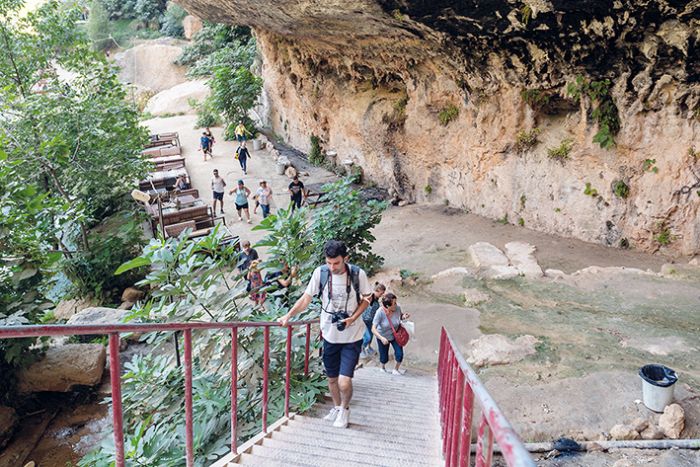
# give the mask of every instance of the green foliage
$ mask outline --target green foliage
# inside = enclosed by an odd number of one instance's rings
[[[407,19],[406,15],[405,15],[398,9],[394,9],[391,14],[392,14],[392,17],[397,21],[403,21]]]
[[[687,153],[689,157],[695,160],[699,159],[700,157],[700,151],[697,151],[694,146],[690,146],[692,147],[689,147]]]
[[[509,223],[508,215],[506,212],[502,218],[498,219],[497,218],[497,222],[504,225],[508,225]]]
[[[238,256],[235,245],[220,245],[224,234],[216,228],[209,236],[189,241],[185,231],[179,238],[153,239],[140,256],[121,267],[119,273],[150,265],[148,275],[139,284],[154,291],[149,300],[131,310],[128,320],[142,322],[199,320],[205,318],[216,321],[271,321],[286,311],[271,303],[268,309],[254,308],[247,298],[244,280],[231,273]],[[181,466],[184,453],[183,373],[169,354],[138,356],[124,365],[126,372],[122,377],[122,385],[127,465]],[[230,333],[202,331],[193,333],[193,398],[195,442],[195,458],[211,462],[229,451],[230,421]],[[263,342],[261,330],[240,329],[238,333],[239,370],[238,403],[239,443],[260,431],[260,410]],[[290,405],[293,411],[303,412],[324,394],[326,385],[320,374],[318,360],[311,360],[311,376],[299,377],[303,373],[304,331],[295,330],[292,342],[292,369]],[[307,260],[312,256],[309,248],[297,242],[305,233],[294,226],[304,222],[304,215],[299,212],[290,215],[281,209],[284,219],[277,218],[277,243],[270,241],[270,264],[278,263],[286,251],[292,265],[306,250]],[[283,414],[286,332],[273,328],[270,334],[270,420],[275,420]],[[81,466],[106,467],[113,461],[114,449],[110,427],[101,446],[80,461]],[[151,333],[141,337],[146,342],[157,345],[172,339],[172,333]],[[291,294],[295,300],[303,292],[299,286]],[[270,224],[271,216],[263,222]]]
[[[116,275],[115,271],[121,264],[139,254],[144,244],[142,223],[145,219],[142,210],[126,210],[112,216],[89,233],[90,249],[86,251],[81,251],[63,259],[60,266],[72,283],[72,295],[80,297],[90,295],[101,298],[108,302],[117,302],[122,291],[127,287],[132,285],[144,276],[144,270],[133,270],[128,274]]]
[[[538,142],[538,136],[541,132],[540,128],[535,128],[529,131],[522,130],[517,133],[516,138],[515,146],[515,150],[520,153],[530,149],[534,147]]]
[[[430,186],[429,184],[424,187],[424,192],[428,197],[432,192],[433,190],[431,184]]]
[[[192,98],[188,102],[191,107],[195,109],[197,115],[197,119],[195,124],[195,128],[202,128],[218,126],[221,124],[221,117],[213,107],[212,100],[206,99],[201,103]]]
[[[520,208],[521,210],[525,209],[526,201],[527,199],[525,194],[521,194],[520,201]]]
[[[573,140],[568,138],[561,141],[559,146],[547,149],[548,155],[550,158],[564,162],[564,160],[569,159],[569,155],[571,150],[573,146]]]
[[[212,24],[206,23],[203,28],[194,35],[190,44],[185,47],[182,54],[175,63],[188,66],[188,77],[211,76],[217,67],[226,65],[234,69],[241,67],[251,68],[256,52],[255,40],[252,36],[249,28],[241,26],[229,26],[221,24]]]
[[[88,35],[95,50],[106,50],[111,46],[112,42],[109,32],[109,17],[106,10],[100,1],[92,1],[91,8],[86,27]]]
[[[183,21],[188,13],[180,6],[173,2],[169,2],[165,13],[162,18],[161,33],[167,36],[178,38],[183,37],[184,33]]]
[[[612,189],[613,187],[613,192],[618,198],[626,199],[629,195],[630,188],[623,180],[618,180],[613,183]]]
[[[586,182],[585,184],[584,195],[590,196],[593,197],[597,197],[598,193],[597,189],[593,188],[590,182]]]
[[[419,275],[418,273],[407,269],[400,269],[399,274],[402,281],[405,281],[411,279],[416,279],[420,276]]]
[[[523,24],[526,28],[532,16],[532,8],[528,5],[524,5],[520,10],[520,22]]]
[[[662,246],[666,246],[670,244],[674,239],[673,235],[668,227],[662,225],[659,232],[654,236],[654,240],[656,241],[658,245]]]
[[[254,106],[262,89],[262,79],[256,76],[247,68],[242,66],[235,69],[227,65],[223,65],[215,69],[214,74],[209,83],[211,90],[211,100],[213,109],[223,114],[226,121],[232,124],[244,119],[247,115],[248,110]]]
[[[589,81],[578,75],[574,83],[567,84],[567,94],[578,101],[582,96],[587,96],[597,104],[592,113],[592,117],[598,124],[598,131],[592,140],[597,143],[602,147],[608,149],[614,147],[615,143],[614,137],[620,131],[620,123],[618,111],[610,92],[611,80],[593,81]]]
[[[522,227],[524,227],[525,223],[524,219],[521,216],[518,220],[518,225]]]
[[[93,3],[99,3],[108,12],[110,19],[115,19],[126,18],[131,19],[135,18],[134,7],[135,9],[136,0],[94,0]]]
[[[403,94],[399,99],[395,101],[392,107],[392,114],[383,116],[383,122],[390,125],[392,127],[397,128],[401,126],[405,123],[406,117],[406,107],[409,99],[407,94]]]
[[[525,89],[521,91],[521,97],[533,110],[538,111],[550,103],[550,95],[544,91],[539,89]]]
[[[310,143],[309,162],[314,165],[319,166],[323,166],[325,162],[325,153],[322,151],[320,143],[320,138],[313,133],[310,137]]]
[[[459,114],[459,108],[453,104],[449,104],[443,108],[439,111],[438,116],[440,122],[443,126],[447,126],[449,123],[457,118]]]
[[[643,170],[646,172],[658,173],[659,169],[656,166],[656,159],[646,159],[643,163]]]
[[[150,24],[154,23],[158,25],[160,19],[166,8],[167,0],[135,0],[133,13],[135,18],[140,20],[145,24]]]
[[[372,228],[380,222],[382,213],[387,208],[387,203],[374,200],[364,201],[361,196],[359,191],[353,188],[351,179],[347,178],[328,184],[323,187],[325,204],[314,210],[311,228],[315,245],[320,246],[332,239],[343,241],[347,245],[351,262],[361,267],[370,275],[379,269],[383,263],[383,258],[372,252],[371,246],[375,239],[371,232]],[[317,258],[319,262],[323,261],[323,253],[319,249]]]

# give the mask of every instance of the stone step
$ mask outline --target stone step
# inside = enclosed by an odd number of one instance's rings
[[[358,465],[375,466],[389,465],[398,467],[403,464],[398,463],[390,464],[384,464],[377,462],[365,462],[361,464],[357,462],[339,460],[332,451],[320,451],[318,450],[302,452],[276,449],[267,446],[257,445],[252,448],[252,454],[262,456],[278,462],[284,462],[288,465],[292,466],[303,465],[322,466],[345,467],[357,467]]]
[[[315,464],[307,464],[297,463],[291,464],[287,462],[282,462],[271,458],[253,454],[243,453],[240,456],[236,464],[231,463],[230,466],[239,465],[264,466],[267,467],[288,467],[292,465],[296,467],[315,467]]]
[[[367,404],[359,403],[353,400],[350,405],[350,413],[351,417],[358,417],[362,419],[390,420],[395,424],[403,422],[418,423],[429,423],[437,419],[437,414],[428,409],[420,409],[416,407],[414,410],[406,406],[396,406],[386,405],[382,403],[378,404]],[[317,413],[320,418],[324,417],[334,405],[330,404],[319,407]]]
[[[311,449],[316,446],[354,453],[372,455],[377,455],[378,451],[380,457],[388,457],[398,459],[403,459],[410,464],[418,457],[422,459],[428,459],[437,462],[441,459],[437,454],[438,448],[431,453],[430,446],[425,446],[400,442],[400,435],[386,440],[379,440],[375,438],[359,438],[351,429],[349,434],[338,429],[339,433],[327,432],[314,432],[284,429],[274,433],[270,439],[274,441],[280,441],[301,446],[307,446]]]
[[[433,426],[414,426],[416,427],[401,426],[401,436],[420,442],[431,442],[439,439],[439,426],[437,423]],[[377,436],[386,435],[394,435],[396,431],[396,425],[379,426],[375,423],[369,424],[364,424],[354,421],[351,412],[350,419],[350,427],[354,432],[365,433]],[[303,421],[310,425],[315,425],[323,429],[327,429],[330,423],[324,420],[304,417],[304,419],[297,422]],[[295,418],[295,423],[298,421]]]

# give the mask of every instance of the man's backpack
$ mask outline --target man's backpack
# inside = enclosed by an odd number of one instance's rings
[[[207,136],[203,136],[200,138],[200,142],[203,148],[208,148],[210,144],[210,140]]]
[[[347,287],[346,293],[349,295],[350,291],[350,285],[355,291],[356,299],[356,303],[360,305],[360,285],[359,283],[360,267],[350,264],[346,264],[346,273],[349,273],[351,278],[350,283]],[[327,265],[322,265],[320,271],[320,285],[317,297],[321,299],[325,288],[329,281],[331,276],[330,270]]]

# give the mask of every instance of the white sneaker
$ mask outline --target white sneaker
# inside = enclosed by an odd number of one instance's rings
[[[394,369],[392,372],[393,375],[401,375],[405,374],[406,370],[404,369]]]
[[[360,359],[364,359],[368,358],[369,355],[365,349],[362,349],[359,357]]]
[[[333,427],[340,428],[347,428],[349,421],[349,409],[346,409],[340,408],[336,419],[334,423],[333,422]]]
[[[330,409],[329,413],[324,417],[324,420],[329,421],[334,421],[337,419],[338,415],[341,410],[341,407],[337,406]]]
[[[380,370],[380,371],[385,373],[389,373],[387,369],[385,367],[381,367]]]

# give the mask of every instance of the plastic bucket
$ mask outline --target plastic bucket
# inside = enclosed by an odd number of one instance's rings
[[[257,139],[254,139],[253,142],[253,150],[257,151],[261,149],[262,145],[261,146],[261,141]]]
[[[285,175],[286,165],[285,163],[277,163],[277,173],[280,175]]]
[[[674,393],[674,386],[678,379],[675,371],[665,366],[656,364],[648,364],[639,369],[639,375],[642,380],[643,403],[649,409],[656,412],[663,412],[665,407],[673,401]]]

